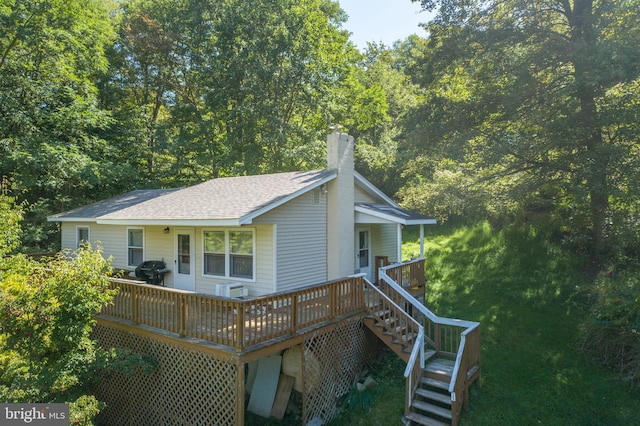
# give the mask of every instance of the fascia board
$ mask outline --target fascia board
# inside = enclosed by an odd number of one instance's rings
[[[47,219],[48,222],[77,222],[90,223],[94,223],[96,222],[96,218],[79,217],[62,217],[48,216]]]
[[[359,183],[364,187],[366,191],[378,197],[383,200],[387,203],[395,207],[399,208],[400,206],[365,178],[357,172],[354,171],[354,176]]]
[[[356,206],[355,211],[359,213],[380,219],[390,222],[405,225],[435,224],[437,223],[435,219],[402,219],[397,216],[383,213],[362,207]]]
[[[155,219],[151,220],[147,219],[97,219],[96,224],[113,225],[146,226],[188,226],[192,227],[213,226],[237,226],[241,225],[239,219],[233,218],[231,219],[217,219],[213,220],[209,219],[195,219],[187,220],[165,219]]]

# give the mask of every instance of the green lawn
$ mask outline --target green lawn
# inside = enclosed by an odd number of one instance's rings
[[[578,261],[547,242],[545,236],[532,229],[494,233],[487,224],[432,238],[426,249],[428,285],[426,303],[437,315],[479,321],[482,325],[482,387],[472,386],[470,411],[463,413],[461,425],[640,425],[640,391],[633,391],[616,376],[587,361],[581,352],[578,328],[584,313],[571,301],[578,287],[588,285],[589,280]],[[371,390],[367,404],[355,404],[333,425],[380,425],[399,424],[404,400],[404,382],[400,379],[404,366],[390,354],[379,359],[372,371],[380,386]],[[405,244],[407,257],[417,250],[417,244]]]

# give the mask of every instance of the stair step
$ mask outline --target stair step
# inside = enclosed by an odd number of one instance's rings
[[[436,359],[429,362],[425,367],[425,371],[439,375],[451,377],[452,375],[455,362],[451,360],[445,359]]]
[[[443,408],[432,404],[427,403],[422,401],[414,400],[411,405],[413,407],[419,410],[433,414],[434,414],[443,418],[450,419],[452,418],[452,414],[450,409]]]
[[[436,392],[420,388],[416,389],[416,394],[424,398],[429,400],[436,401],[443,404],[451,405],[451,399],[450,395]]]
[[[394,343],[399,344],[407,345],[411,345],[416,335],[416,334],[411,333],[413,334],[407,334],[403,335],[399,338],[394,337],[393,340]]]
[[[383,321],[376,320],[375,324],[374,325],[378,327],[387,328],[392,327],[396,320],[395,316],[390,318],[387,318]]]
[[[448,391],[449,387],[449,383],[431,378],[427,377],[423,377],[421,380],[421,385],[423,385]]]
[[[385,309],[378,311],[373,314],[374,319],[386,317],[390,312],[389,310],[383,310]]]
[[[425,362],[429,361],[429,360],[437,355],[437,352],[434,350],[426,350],[424,353]]]
[[[411,422],[419,424],[425,426],[450,426],[446,423],[444,423],[432,418],[424,416],[415,412],[411,412],[405,416],[406,419],[411,421]]]
[[[386,331],[385,330],[385,334],[392,335],[396,335],[401,334],[405,329],[406,331],[406,326],[398,326],[394,328],[396,329],[390,329]]]

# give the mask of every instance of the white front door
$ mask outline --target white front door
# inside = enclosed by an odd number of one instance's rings
[[[356,269],[361,273],[367,273],[367,279],[372,280],[371,273],[371,261],[370,238],[370,232],[368,228],[358,228],[356,231]]]
[[[195,268],[194,245],[195,233],[193,229],[175,229],[175,246],[174,269],[173,273],[174,279],[174,287],[177,289],[195,291]]]

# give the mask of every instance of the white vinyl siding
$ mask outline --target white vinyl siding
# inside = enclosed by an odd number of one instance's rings
[[[397,224],[377,224],[371,226],[371,240],[372,260],[375,260],[375,256],[387,256],[390,262],[394,263],[397,262]]]
[[[277,287],[271,291],[284,291],[307,285],[326,281],[327,277],[326,195],[322,193],[319,199],[314,200],[314,195],[311,191],[295,199],[260,217],[257,221],[277,224],[276,247],[276,260],[277,270],[276,277]]]
[[[354,193],[355,201],[356,202],[379,202],[381,201],[372,197],[357,186],[356,185]]]

